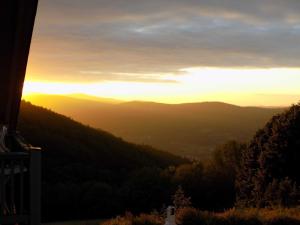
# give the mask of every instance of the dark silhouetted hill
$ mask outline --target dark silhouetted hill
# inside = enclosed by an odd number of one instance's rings
[[[82,162],[96,163],[98,167],[109,169],[133,169],[145,166],[152,166],[165,167],[174,164],[179,164],[185,161],[181,158],[145,145],[139,145],[127,142],[104,131],[85,126],[73,120],[43,108],[31,105],[30,103],[22,102],[21,112],[20,117],[19,128],[25,138],[31,143],[42,147],[45,151],[48,157],[59,157],[61,162],[71,160]]]
[[[42,147],[43,151],[43,220],[57,220],[90,218],[116,215],[115,213],[123,212],[126,208],[126,200],[123,199],[129,195],[124,190],[128,179],[137,171],[143,170],[143,168],[152,168],[151,171],[158,171],[165,169],[172,165],[179,165],[189,161],[172,154],[157,150],[151,147],[129,143],[104,131],[98,130],[85,126],[66,117],[40,107],[34,106],[26,102],[22,102],[19,124],[19,129],[26,140],[34,145]],[[164,198],[163,191],[158,190],[161,195],[153,198],[152,204],[161,204]],[[152,177],[158,177],[158,172],[155,172]],[[148,201],[149,206],[151,206],[150,201]]]

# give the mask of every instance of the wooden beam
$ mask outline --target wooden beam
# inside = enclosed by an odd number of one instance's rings
[[[32,35],[38,0],[1,0],[0,7],[0,24],[1,28],[0,43],[0,120],[0,124],[3,124],[7,125],[10,133],[14,133],[16,129],[18,116],[26,70]]]

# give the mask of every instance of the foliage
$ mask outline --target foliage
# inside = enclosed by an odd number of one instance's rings
[[[180,185],[173,196],[173,204],[177,210],[178,209],[183,208],[191,206],[191,199],[190,197],[186,197],[184,191]]]
[[[277,209],[273,210],[267,209],[263,209],[261,210],[252,208],[240,210],[236,209],[231,209],[222,213],[216,213],[198,210],[198,209],[190,207],[187,207],[178,209],[176,216],[176,221],[178,225],[300,225],[300,208],[284,209]],[[159,225],[163,225],[163,219],[157,216],[143,214],[142,216],[135,217],[130,214],[125,215],[127,216],[122,217],[118,217],[107,222],[102,225],[133,225],[134,218],[145,218],[138,220],[142,223],[137,223],[140,225],[152,224]]]
[[[281,206],[288,207],[299,204],[299,200],[300,164],[299,165],[300,155],[300,104],[292,106],[289,110],[282,114],[273,117],[271,121],[267,123],[263,129],[259,130],[243,153],[241,169],[237,179],[238,197],[238,205],[243,206],[255,206],[259,207],[272,206],[276,205]]]
[[[179,225],[188,225],[203,224],[207,224],[213,220],[217,219],[210,214],[212,213],[204,212],[203,212],[191,207],[186,207],[184,208],[179,208],[181,209],[177,210],[176,219],[176,223]]]
[[[116,217],[116,218],[103,223],[100,225],[163,225],[163,219],[160,217],[156,215],[144,214],[142,214],[138,216],[133,216],[132,214],[128,213],[123,217]]]
[[[234,141],[230,141],[222,145],[218,146],[214,152],[212,160],[206,164],[196,162],[177,166],[174,170],[170,172],[172,177],[173,183],[181,186],[187,196],[191,197],[191,200],[194,206],[206,210],[223,210],[227,208],[231,208],[234,204],[235,200],[235,184],[236,174],[240,167],[240,162],[241,154],[246,145]]]

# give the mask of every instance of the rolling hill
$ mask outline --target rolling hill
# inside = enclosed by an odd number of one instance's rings
[[[118,138],[107,132],[98,129],[98,130],[83,125],[71,119],[43,108],[35,106],[26,102],[22,102],[19,125],[19,129],[24,137],[33,145],[41,146],[45,150],[46,158],[59,158],[55,163],[61,162],[63,166],[65,160],[69,162],[72,160],[82,163],[87,162],[97,164],[97,168],[114,169],[134,169],[146,166],[151,166],[166,167],[170,165],[177,165],[185,161],[181,158],[166,152],[157,150],[149,146],[130,143]]]
[[[126,203],[121,199],[127,196],[122,190],[126,187],[126,183],[133,174],[146,168],[155,168],[152,170],[158,170],[166,168],[170,166],[174,166],[189,162],[189,161],[180,157],[146,146],[129,143],[104,131],[98,130],[85,126],[66,117],[40,107],[34,106],[26,102],[22,102],[18,129],[19,129],[26,140],[33,145],[42,147],[43,151],[43,216],[44,220],[58,220],[82,218],[90,218],[96,215],[103,216],[109,216],[124,210]]]
[[[283,111],[283,108],[241,107],[220,102],[186,103],[188,104],[164,104],[152,102],[132,102],[108,103],[108,101],[80,99],[74,97],[70,97],[53,95],[36,95],[30,97],[30,101],[34,104],[40,105],[73,118],[85,124],[106,130],[129,141],[137,143],[150,145],[183,156],[207,159],[210,155],[215,146],[233,139],[240,141],[246,141],[252,137],[257,129],[261,127],[274,115]]]

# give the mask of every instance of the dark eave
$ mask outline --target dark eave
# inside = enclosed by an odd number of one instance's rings
[[[0,125],[4,124],[8,126],[10,132],[14,132],[16,128],[23,86],[25,75],[29,52],[35,17],[36,13],[38,0],[1,0],[0,3],[0,68]]]

